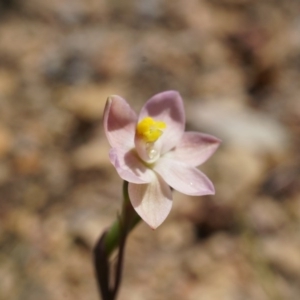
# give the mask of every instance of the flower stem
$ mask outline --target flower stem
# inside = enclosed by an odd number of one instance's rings
[[[123,188],[123,200],[122,211],[110,228],[103,233],[96,244],[94,250],[94,263],[99,290],[103,300],[115,300],[117,295],[118,289],[120,285],[122,275],[123,259],[125,248],[126,239],[128,234],[138,223],[141,219],[136,213],[131,204],[128,193],[128,182],[124,181]],[[113,285],[110,279],[111,269],[113,264],[110,259],[115,249],[118,248],[117,261],[115,267]]]
[[[123,232],[126,235],[138,224],[141,219],[136,213],[131,204],[128,193],[128,182],[124,181],[123,186],[123,199],[122,212],[120,216],[119,216],[108,230],[105,237],[105,247],[107,256],[110,256],[119,244],[120,239]]]

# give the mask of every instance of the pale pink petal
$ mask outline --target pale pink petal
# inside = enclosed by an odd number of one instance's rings
[[[151,228],[155,229],[165,220],[169,213],[171,209],[172,205],[172,195],[171,190],[167,184],[160,177],[153,172],[153,178],[151,182],[147,184],[139,184],[129,183],[129,189],[128,187],[129,195],[130,199],[133,206],[136,211],[140,216]]]
[[[108,98],[105,108],[104,112],[104,116],[103,120],[105,133],[110,144],[114,148],[118,148],[129,149],[134,147],[134,140],[137,117],[136,113],[132,110],[128,103],[122,98],[118,96],[114,95]]]
[[[139,117],[139,121],[148,116],[149,116],[158,121],[162,121],[166,123],[166,128],[160,139],[162,139],[162,147],[161,151],[164,153],[175,147],[181,138],[184,131],[185,125],[185,115],[183,103],[182,99],[179,93],[175,91],[167,91],[155,95],[146,102],[141,111]]]
[[[134,150],[132,150],[125,152],[120,149],[111,148],[109,153],[109,157],[112,164],[113,164],[121,178],[126,181],[139,184],[144,183],[149,183],[152,179],[152,175],[153,171],[145,166],[138,157],[138,156]]]
[[[211,181],[207,177],[206,175],[196,168],[168,158],[160,158],[156,163],[153,169],[162,176],[162,177],[171,187],[180,192],[184,194],[191,195],[206,195],[215,193],[214,187]]]
[[[213,136],[206,134],[195,132],[185,132],[182,137],[180,141],[176,146],[174,150],[170,151],[167,155],[168,157],[174,159],[172,160],[180,161],[190,166],[198,166],[206,161],[216,150],[220,146],[221,140]]]

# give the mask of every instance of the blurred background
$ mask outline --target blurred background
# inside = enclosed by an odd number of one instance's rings
[[[34,300],[99,299],[92,264],[92,248],[101,232],[114,221],[121,204],[121,181],[108,159],[108,144],[102,130],[102,114],[106,99],[111,94],[121,94],[137,111],[153,94],[170,89],[179,90],[184,100],[187,117],[187,128],[215,135],[223,140],[222,146],[210,160],[199,168],[215,182],[216,196],[190,197],[174,192],[174,207],[168,219],[155,232],[142,223],[131,234],[128,241],[123,285],[120,291],[119,300],[220,300],[281,300],[298,300],[300,296],[300,14],[300,2],[296,0],[277,1],[223,0],[106,0],[0,0],[0,300]]]

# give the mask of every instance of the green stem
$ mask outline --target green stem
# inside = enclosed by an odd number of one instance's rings
[[[137,214],[131,204],[128,193],[128,182],[124,181],[123,186],[123,202],[121,215],[120,215],[108,230],[106,234],[104,243],[107,256],[108,258],[118,246],[123,232],[126,235],[138,224],[141,219]]]

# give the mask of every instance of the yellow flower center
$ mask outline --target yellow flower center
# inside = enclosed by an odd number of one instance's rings
[[[151,117],[146,117],[138,123],[137,126],[136,130],[138,135],[141,136],[146,143],[152,143],[158,140],[158,138],[162,135],[163,131],[166,127],[165,123],[161,121],[156,121],[151,118]]]

